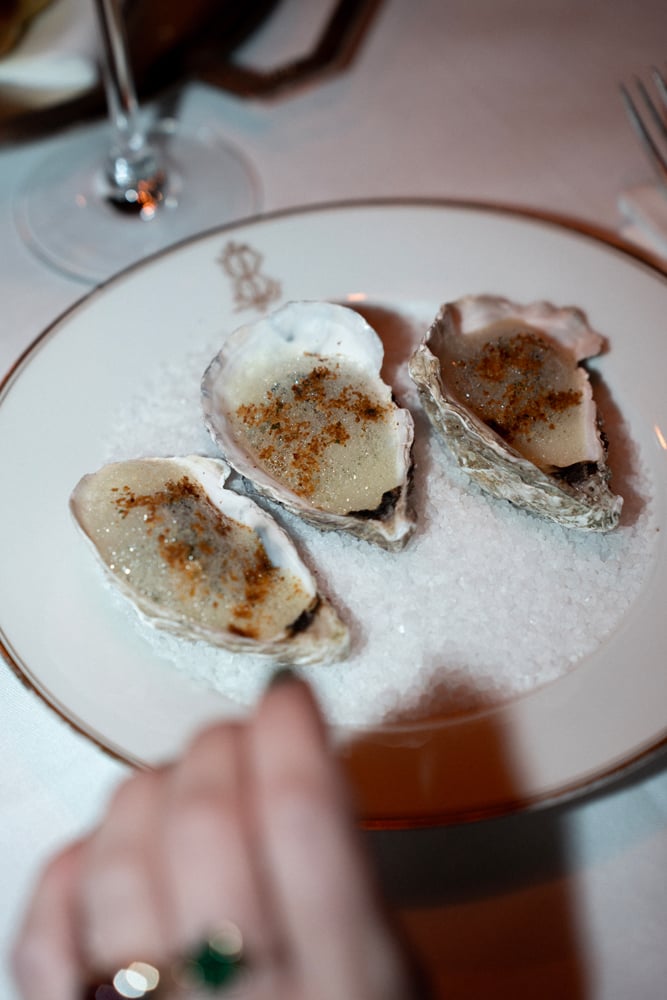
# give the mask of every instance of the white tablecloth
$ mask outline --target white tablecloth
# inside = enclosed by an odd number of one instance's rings
[[[273,102],[246,101],[194,84],[185,92],[181,115],[194,122],[213,114],[259,170],[264,190],[264,209],[377,195],[423,195],[500,202],[559,212],[612,228],[621,226],[616,202],[622,190],[650,179],[648,167],[633,140],[618,99],[617,82],[667,59],[667,5],[661,0],[389,0],[378,4],[369,34],[346,72]],[[369,837],[386,888],[414,942],[437,971],[443,997],[538,997],[653,1000],[667,995],[667,949],[664,944],[667,908],[667,773],[664,756],[618,785],[565,806],[459,828],[377,833]],[[3,819],[0,825],[0,942],[8,946],[30,884],[47,853],[88,826],[126,769],[75,733],[3,666],[0,670],[0,742]],[[18,237],[12,217],[12,198],[26,170],[49,150],[43,142],[0,149],[0,372],[5,372],[44,326],[85,292],[85,287],[50,270],[33,257]],[[245,47],[244,59],[267,65],[305,47],[331,3],[326,0],[287,0],[272,21]],[[5,963],[0,971],[0,997],[12,1000],[14,993]]]

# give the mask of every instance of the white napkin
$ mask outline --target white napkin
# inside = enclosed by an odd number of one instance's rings
[[[92,5],[84,0],[56,0],[32,21],[19,45],[0,61],[0,91],[13,102],[29,105],[42,105],[87,90],[97,81],[97,41]]]
[[[667,260],[667,193],[656,184],[646,184],[623,191],[619,198],[619,209],[625,221],[621,228],[622,235],[632,242]]]

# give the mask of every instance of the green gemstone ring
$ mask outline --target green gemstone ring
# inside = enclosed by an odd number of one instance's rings
[[[178,982],[187,987],[197,986],[214,992],[231,984],[238,976],[244,966],[243,953],[243,939],[240,930],[233,922],[229,921],[224,924],[196,950],[194,954],[183,963],[177,976]]]
[[[168,974],[161,974],[156,967],[145,962],[135,961],[118,970],[112,977],[88,986],[83,993],[82,1000],[174,1000],[179,997],[197,998],[211,997],[227,988],[234,982],[245,967],[242,934],[234,923],[228,921],[223,924],[189,956],[171,967]]]

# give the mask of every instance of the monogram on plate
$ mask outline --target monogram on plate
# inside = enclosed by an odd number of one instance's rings
[[[263,255],[247,244],[241,244],[230,241],[224,248],[218,260],[232,282],[235,307],[237,311],[254,308],[262,312],[281,297],[281,286],[280,282],[261,273],[261,266],[263,262]]]

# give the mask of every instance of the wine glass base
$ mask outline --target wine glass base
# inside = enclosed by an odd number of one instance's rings
[[[165,248],[204,231],[257,213],[260,202],[260,185],[252,167],[236,149],[229,147],[217,126],[204,125],[190,131],[167,119],[148,135],[167,176],[160,204],[151,218],[128,213],[112,203],[110,186],[105,176],[104,165],[108,151],[108,131],[67,137],[26,179],[15,204],[15,217],[20,233],[32,251],[55,270],[93,285]]]

